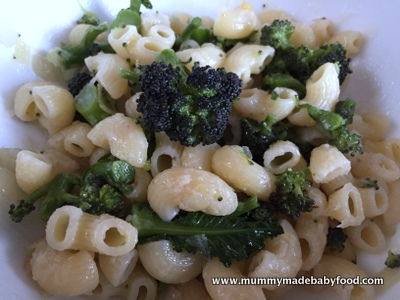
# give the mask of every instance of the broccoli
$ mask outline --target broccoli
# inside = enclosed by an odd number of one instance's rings
[[[344,243],[347,239],[347,235],[344,232],[342,228],[334,227],[336,228],[329,227],[327,237],[327,247],[328,247],[330,251],[332,251],[340,253],[344,251],[345,247]]]
[[[39,216],[44,220],[48,220],[53,212],[58,208],[67,205],[72,205],[80,208],[85,212],[98,215],[103,214],[109,214],[117,216],[121,216],[124,208],[123,194],[129,194],[133,189],[132,185],[135,172],[134,168],[125,161],[119,160],[111,155],[106,155],[85,171],[82,178],[75,174],[71,173],[62,173],[58,174],[49,182],[27,196],[27,198],[19,201],[17,205],[13,204],[10,207],[9,213],[12,220],[19,223],[27,215],[35,209],[35,204],[38,200],[43,199],[39,206]],[[75,193],[75,188],[79,188],[79,192]]]
[[[251,197],[248,203],[239,206],[232,216],[214,216],[201,212],[187,212],[183,214],[178,214],[172,221],[164,221],[155,213],[151,210],[148,204],[132,204],[131,214],[125,219],[138,229],[138,238],[140,244],[160,240],[169,240],[172,244],[175,251],[179,252],[186,251],[190,253],[194,253],[199,252],[209,259],[216,257],[227,267],[231,265],[233,261],[242,261],[247,259],[254,253],[263,249],[267,238],[272,238],[284,232],[281,225],[274,219],[269,214],[265,213],[266,207],[259,205],[256,197]],[[256,210],[263,210],[263,213],[257,214]],[[258,219],[250,216],[259,215]],[[233,249],[236,251],[227,251],[227,249]]]
[[[108,27],[106,23],[101,24],[96,26],[90,26],[86,31],[82,39],[78,44],[72,45],[67,44],[60,47],[56,47],[49,51],[48,55],[48,59],[53,65],[62,67],[64,69],[68,69],[74,67],[83,65],[84,61],[86,57],[95,55],[101,52],[108,53],[115,53],[111,46],[106,42],[95,42],[97,36],[106,31]]]
[[[364,188],[374,188],[375,190],[379,190],[380,186],[379,188],[378,181],[374,179],[368,178],[365,178],[361,179],[361,187]]]
[[[190,40],[196,41],[199,45],[201,45],[205,43],[210,41],[212,33],[211,30],[201,27],[202,23],[202,19],[198,17],[195,17],[190,21],[185,29],[182,33],[177,36],[173,47],[176,51],[183,50],[182,45],[185,41]]]
[[[351,118],[348,114],[344,118],[339,114],[334,112],[328,111],[323,110],[309,104],[301,104],[300,107],[308,109],[308,114],[316,121],[318,130],[325,135],[328,139],[328,143],[335,147],[343,153],[348,153],[352,156],[363,153],[362,146],[362,137],[356,133],[351,133],[348,129],[347,124]],[[339,110],[343,110],[342,106]]]
[[[81,88],[79,92],[74,96],[75,102],[75,106],[76,110],[89,124],[93,126],[102,120],[116,113],[115,101],[110,96],[100,83],[96,81],[90,80],[87,84],[83,85],[90,77],[78,74],[74,79],[70,82],[69,87],[74,93],[80,88]]]
[[[394,254],[390,249],[388,252],[388,255],[385,261],[385,265],[389,268],[393,269],[396,268],[400,268],[400,254]]]
[[[322,65],[328,62],[337,63],[339,67],[339,81],[341,85],[348,74],[352,73],[350,66],[351,59],[346,56],[345,48],[340,43],[324,44],[317,49],[313,50],[306,45],[302,45],[296,48],[290,41],[295,28],[288,20],[275,20],[269,25],[265,25],[261,28],[260,45],[269,45],[275,49],[274,57],[263,73],[263,88],[271,92],[277,86],[292,88],[299,94],[300,99],[304,98],[306,93],[305,84],[312,74],[316,70]]]
[[[352,123],[355,112],[356,102],[348,98],[342,101],[338,101],[335,106],[334,112],[340,115],[343,119],[343,124],[348,125]]]
[[[223,135],[228,123],[228,118],[231,112],[233,103],[238,97],[241,91],[241,81],[237,75],[222,68],[216,70],[209,66],[200,67],[198,63],[194,64],[191,73],[186,69],[183,63],[178,60],[174,51],[170,49],[162,51],[152,64],[143,66],[139,79],[141,94],[137,101],[137,110],[142,113],[143,126],[149,130],[156,132],[165,131],[171,140],[178,141],[185,146],[195,146],[199,144],[207,145],[217,142]]]
[[[97,15],[94,13],[87,10],[80,5],[82,10],[84,11],[84,15],[75,23],[80,24],[87,24],[96,26],[99,25],[100,21]]]
[[[294,220],[298,218],[302,212],[311,212],[315,203],[315,202],[307,196],[308,192],[307,189],[312,185],[306,178],[310,172],[308,168],[306,168],[301,171],[295,171],[290,168],[288,168],[284,173],[277,175],[275,184],[276,190],[272,192],[269,198],[269,202],[276,208],[276,210]]]
[[[250,118],[245,118],[241,120],[241,137],[240,146],[247,146],[252,154],[252,159],[256,162],[262,165],[264,152],[270,147],[270,145],[280,140],[288,140],[297,145],[303,157],[308,161],[314,146],[298,137],[294,126],[289,122],[286,119],[276,122],[276,117],[272,115],[268,115],[264,121],[258,122]]]
[[[74,97],[79,94],[79,93],[87,83],[89,83],[93,76],[88,73],[84,72],[79,72],[76,76],[71,79],[68,84],[68,89],[69,91]]]
[[[140,32],[141,26],[140,9],[142,4],[145,8],[151,9],[152,7],[152,3],[148,0],[130,0],[130,7],[125,9],[120,10],[115,19],[111,24],[110,27],[112,29],[116,27],[121,27],[127,25],[133,25],[137,27],[138,32]]]

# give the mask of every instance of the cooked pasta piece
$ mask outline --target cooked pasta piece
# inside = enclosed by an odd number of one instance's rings
[[[93,254],[87,251],[80,251],[76,252],[66,251],[58,251],[49,246],[44,239],[34,243],[32,255],[29,261],[33,278],[45,292],[51,295],[76,296],[83,294],[87,294],[93,291],[99,283],[99,276],[97,267]]]
[[[219,144],[216,143],[208,145],[202,145],[200,144],[194,147],[184,147],[182,153],[180,160],[181,165],[185,167],[191,167],[208,171],[212,171],[211,163],[213,154],[220,148]]]
[[[284,233],[267,242],[265,248],[253,256],[250,263],[248,277],[295,277],[301,268],[302,264],[302,257],[300,241],[293,227],[285,218],[279,221],[284,231]],[[278,285],[262,285],[263,289],[272,290],[278,288]]]
[[[223,265],[217,258],[213,258],[206,263],[203,270],[202,274],[204,281],[205,286],[207,291],[213,300],[264,300],[266,299],[260,285],[216,285],[212,283],[212,278],[236,278],[240,279],[245,277],[240,270],[237,265],[233,264],[232,266],[228,268]]]
[[[152,179],[152,177],[149,173],[149,172],[141,168],[135,168],[135,172],[133,186],[133,191],[129,194],[125,194],[126,198],[132,203],[142,203],[147,202],[147,193],[148,187]]]
[[[204,284],[199,280],[195,278],[185,283],[179,284],[169,285],[163,289],[158,292],[157,296],[157,300],[172,300],[170,299],[179,300],[184,300],[188,299],[195,300],[212,300],[212,299],[205,288]]]
[[[147,153],[148,143],[142,128],[135,120],[125,116],[121,113],[117,113],[97,123],[87,135],[92,142],[94,144],[104,149],[108,150],[116,157],[122,160],[125,160],[135,167],[143,168],[147,159]]]
[[[49,138],[48,143],[49,146],[60,151],[68,153],[78,157],[86,157],[90,156],[95,149],[95,145],[88,139],[87,135],[92,128],[88,123],[81,122],[79,121],[75,121],[70,125]]]
[[[400,203],[399,197],[400,193],[400,181],[398,180],[388,184],[388,207],[383,216],[384,223],[387,225],[394,225],[400,222],[400,207],[399,203]]]
[[[350,172],[351,164],[349,160],[335,147],[328,144],[324,144],[320,146],[313,149],[311,153],[310,162],[309,166],[311,173],[313,181],[317,183],[326,183],[331,181],[340,176],[345,175]]]
[[[168,135],[164,132],[155,132],[155,138],[156,144],[155,149],[151,157],[151,172],[153,177],[165,170],[180,165],[181,158],[182,152],[184,147],[177,141],[171,141]]]
[[[267,201],[274,188],[275,176],[260,165],[251,160],[245,153],[242,147],[237,145],[226,145],[216,150],[211,160],[212,171],[234,188],[243,192],[250,196],[255,194],[259,200]]]
[[[220,12],[216,18],[214,23],[213,30],[214,35],[222,37],[228,39],[242,39],[248,37],[256,28],[258,24],[258,20],[252,6],[247,3],[248,2],[243,2],[241,5],[234,9],[226,9]]]
[[[138,253],[136,249],[132,249],[132,250],[125,254],[120,256],[112,256],[101,254],[98,255],[98,260],[99,266],[104,275],[113,286],[118,286],[125,282],[132,272],[135,267],[138,260]]]
[[[316,37],[314,32],[311,26],[308,24],[296,22],[291,22],[291,23],[295,28],[294,32],[293,33],[290,38],[290,41],[296,48],[302,46],[300,45],[305,45],[311,48],[315,48],[316,41]]]
[[[365,141],[363,144],[364,152],[377,152],[381,153],[385,155],[391,159],[396,162],[396,163],[400,168],[400,139],[396,138],[390,138],[377,142]]]
[[[141,37],[137,30],[137,27],[133,25],[128,25],[124,26],[113,28],[108,36],[108,41],[110,45],[117,54],[124,59],[128,59],[132,62],[134,62],[135,58],[132,52],[132,49],[135,48],[138,41]]]
[[[152,209],[164,220],[168,221],[177,215],[180,209],[187,211],[201,211],[213,215],[222,216],[231,214],[236,208],[238,204],[237,196],[232,188],[224,181],[216,175],[208,171],[193,168],[177,166],[177,167],[165,170],[154,177],[149,186],[148,191],[148,201]]]
[[[321,190],[328,196],[345,185],[346,183],[350,182],[354,184],[355,184],[356,181],[350,171],[349,173],[339,176],[325,183],[321,183],[320,186]]]
[[[293,17],[289,15],[289,13],[283,10],[275,9],[264,9],[257,13],[257,18],[259,19],[260,23],[264,24],[266,23],[270,24],[275,20],[277,19],[282,20],[287,20],[292,21]]]
[[[138,230],[125,220],[105,214],[98,216],[85,213],[79,208],[67,205],[56,210],[50,217],[46,226],[46,238],[47,242],[53,249],[61,251],[70,249],[75,250],[84,250],[91,251],[111,256],[120,256],[125,254],[132,250],[136,245],[138,238]]]
[[[267,170],[274,174],[281,174],[285,172],[289,168],[293,168],[299,163],[301,159],[301,155],[299,150],[297,146],[293,143],[289,141],[279,141],[270,145],[270,146],[265,152],[263,158],[264,165]]]
[[[264,121],[268,115],[272,114],[276,118],[276,122],[286,118],[295,108],[297,100],[297,93],[291,89],[285,88],[275,88],[273,92],[276,98],[272,99],[272,95],[266,91],[258,88],[252,88],[250,89],[244,89],[240,95],[240,100],[233,102],[233,108],[244,118],[250,118],[260,122]]]
[[[175,42],[175,34],[173,30],[168,26],[162,24],[158,24],[151,27],[146,35],[147,36],[154,38],[158,40],[163,44],[165,48],[172,48]]]
[[[353,117],[353,122],[349,125],[349,129],[358,133],[363,136],[363,140],[366,140],[375,142],[382,141],[385,137],[388,132],[390,124],[388,118],[384,114],[377,112],[370,112],[372,113],[355,114]]]
[[[205,43],[199,47],[195,48],[191,48],[175,52],[177,56],[182,62],[189,62],[184,65],[191,71],[194,63],[198,62],[200,66],[205,66],[209,65],[215,69],[222,67],[226,56],[225,52],[217,46],[213,44],[209,43]]]
[[[353,56],[358,53],[362,49],[364,42],[364,37],[361,32],[352,30],[344,30],[346,31],[341,31],[338,33],[334,35],[329,39],[328,43],[335,43],[337,42],[343,45],[346,51],[346,55],[350,57]]]
[[[366,273],[363,272],[359,266],[345,259],[336,256],[328,255],[324,255],[318,264],[315,266],[313,274],[316,277],[321,277],[325,276],[334,278],[338,276],[345,278],[356,278],[358,275],[362,278],[367,277]],[[372,285],[334,285],[332,288],[338,295],[341,299],[349,299],[370,300],[374,299],[374,289]]]
[[[275,51],[273,47],[253,44],[239,44],[227,54],[223,67],[229,72],[236,73],[242,81],[242,85],[244,88],[252,84],[252,80],[251,74],[259,74],[271,61],[274,55]]]
[[[140,26],[141,34],[144,36],[148,36],[151,29],[152,28],[157,25],[170,26],[170,20],[169,16],[165,14],[158,11],[152,12],[154,11],[145,11],[143,12],[142,12],[140,17],[141,23],[141,28]]]
[[[182,12],[175,12],[171,14],[169,18],[170,23],[170,27],[174,30],[175,34],[178,35],[182,33],[185,29],[192,18],[192,17],[190,14]]]
[[[369,219],[365,219],[359,226],[351,226],[344,229],[345,232],[352,245],[353,245],[360,250],[367,252],[374,253],[378,253],[382,252],[385,248],[385,238],[382,231],[378,225]]]
[[[364,213],[361,195],[356,187],[351,183],[346,183],[343,187],[330,194],[328,198],[328,205],[325,214],[330,217],[342,223],[337,227],[345,228],[351,226],[359,226],[365,218]]]
[[[334,23],[330,20],[325,18],[322,18],[318,19],[314,19],[310,25],[312,29],[314,32],[316,39],[316,46],[319,46],[329,41],[333,35],[335,31],[335,27]]]
[[[376,216],[381,215],[387,211],[389,203],[388,197],[388,193],[382,188],[377,189],[373,188],[358,188],[362,199],[364,214],[366,218],[371,218]]]
[[[171,242],[166,240],[158,240],[160,241],[151,242],[137,246],[137,248],[141,264],[150,275],[156,279],[169,284],[175,284],[187,282],[201,274],[205,260],[201,253],[194,254],[190,254],[186,252],[177,252],[173,250]]]
[[[140,64],[151,64],[155,59],[158,54],[163,50],[169,48],[167,44],[163,41],[159,39],[154,37],[146,36],[147,37],[142,37],[137,41],[136,46],[132,50],[132,54],[136,61]]]
[[[122,57],[116,54],[104,53],[100,53],[94,56],[90,56],[85,59],[85,64],[89,71],[93,73],[95,77],[109,94],[113,99],[117,99],[124,95],[128,90],[128,83],[127,79],[123,78],[117,74],[120,69],[129,69],[130,67],[127,61]]]
[[[142,115],[141,113],[137,111],[137,101],[138,99],[142,93],[143,92],[138,92],[131,96],[125,103],[125,115],[134,119],[140,119]]]

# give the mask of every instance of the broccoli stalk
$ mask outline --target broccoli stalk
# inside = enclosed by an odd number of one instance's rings
[[[183,62],[178,59],[174,51],[169,48],[161,52],[152,64],[143,66],[139,79],[141,94],[137,101],[137,110],[142,113],[143,126],[149,130],[155,132],[165,131],[171,140],[178,141],[185,146],[195,146],[199,144],[205,145],[215,143],[222,137],[227,126],[233,103],[238,97],[241,91],[241,81],[237,75],[222,68],[216,70],[210,66],[200,67],[196,62],[190,72],[186,69]]]
[[[138,231],[138,235],[139,243],[144,243],[160,240],[168,240],[172,243],[174,250],[179,252],[186,251],[190,253],[194,253],[199,252],[209,259],[216,257],[228,268],[233,261],[242,261],[248,258],[255,252],[262,250],[264,248],[266,238],[272,238],[284,232],[282,228],[276,220],[269,219],[257,220],[249,218],[250,213],[260,208],[254,208],[254,198],[249,200],[250,202],[249,207],[242,206],[243,211],[236,213],[234,212],[235,217],[227,216],[222,217],[209,215],[202,212],[190,212],[180,215],[169,221],[164,221],[155,214],[147,204],[133,204],[131,214],[126,218]]]
[[[198,17],[195,17],[189,22],[187,26],[182,33],[177,36],[173,47],[176,51],[181,50],[182,45],[185,41],[189,40],[193,40],[196,41],[200,46],[204,43],[209,42],[211,38],[211,30],[201,27],[202,23],[202,19]]]
[[[130,7],[125,9],[120,10],[115,19],[111,24],[110,27],[112,29],[116,27],[118,27],[128,25],[133,25],[137,27],[138,32],[140,32],[141,25],[140,10],[141,5],[149,9],[153,8],[152,7],[152,3],[148,0],[130,0]]]
[[[362,137],[355,133],[351,133],[347,127],[347,123],[351,120],[352,116],[347,113],[344,118],[339,114],[334,112],[328,111],[323,110],[309,104],[301,104],[299,108],[305,108],[308,110],[308,114],[316,121],[318,130],[325,135],[328,139],[329,144],[336,147],[340,151],[344,153],[348,153],[352,156],[363,153],[362,146]],[[341,111],[344,108],[340,108]]]
[[[389,268],[393,269],[396,268],[400,268],[400,254],[394,254],[390,249],[388,252],[388,255],[385,261],[385,265]]]
[[[111,53],[115,52],[108,43],[104,42],[95,42],[96,37],[105,31],[109,28],[105,22],[101,24],[96,26],[90,26],[86,31],[82,39],[78,44],[74,45],[63,45],[60,47],[53,48],[48,55],[48,60],[54,64],[55,66],[59,66],[65,69],[73,67],[82,65],[86,57],[98,54],[100,52]]]
[[[330,251],[334,251],[340,253],[344,251],[345,247],[344,243],[347,239],[347,235],[344,232],[342,228],[336,227],[335,228],[329,227],[327,237],[327,247],[328,247]]]
[[[275,184],[276,190],[272,192],[269,198],[270,203],[281,213],[294,220],[298,218],[301,213],[312,211],[315,202],[307,196],[308,192],[307,190],[311,184],[306,178],[310,172],[308,168],[306,168],[301,171],[295,171],[290,168],[288,168],[285,172],[277,176]]]
[[[80,208],[85,212],[98,215],[103,214],[108,214],[120,216],[124,207],[124,202],[122,198],[123,193],[130,194],[133,188],[132,184],[134,180],[135,169],[125,161],[119,160],[113,156],[107,155],[90,167],[85,171],[82,178],[75,174],[69,173],[61,173],[56,175],[51,181],[39,188],[24,199],[19,201],[17,205],[11,204],[9,212],[12,221],[19,222],[27,215],[35,209],[35,204],[38,200],[43,199],[39,206],[39,215],[43,220],[47,221],[56,209],[65,205],[72,205]],[[79,192],[75,193],[75,188],[79,188]]]

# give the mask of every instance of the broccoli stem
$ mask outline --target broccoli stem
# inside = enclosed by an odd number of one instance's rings
[[[298,93],[299,99],[301,99],[305,97],[306,93],[306,89],[304,85],[298,80],[291,75],[290,74],[274,73],[272,74],[267,74],[263,79],[263,86],[266,90],[271,91],[278,87],[283,87],[288,88],[294,90]]]
[[[179,50],[183,42],[184,42],[187,40],[191,39],[192,34],[202,25],[202,19],[198,17],[196,17],[192,19],[184,30],[180,35],[178,35],[175,41],[174,47],[173,48],[177,50]],[[196,34],[196,35],[200,33],[201,32],[197,33]]]
[[[126,9],[122,9],[117,15],[115,19],[111,24],[110,28],[112,29],[118,27],[126,25],[133,25],[137,27],[138,31],[139,32],[140,32],[141,24],[140,9],[141,5],[145,6],[147,8],[151,9],[152,5],[150,1],[146,0],[130,0],[130,7]]]

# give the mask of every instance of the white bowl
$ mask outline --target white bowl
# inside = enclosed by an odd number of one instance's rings
[[[390,137],[400,136],[400,109],[398,89],[400,82],[398,71],[400,65],[399,42],[396,37],[398,21],[397,14],[400,4],[395,1],[385,3],[371,0],[338,1],[326,0],[309,0],[305,1],[291,0],[247,0],[257,10],[262,10],[264,3],[266,8],[283,9],[291,14],[299,21],[309,22],[313,19],[324,17],[333,20],[338,30],[359,30],[365,35],[365,44],[362,51],[352,62],[353,73],[341,98],[349,97],[357,101],[359,110],[363,112],[376,111],[382,112],[391,119]],[[78,1],[58,0],[13,0],[2,6],[0,16],[0,43],[6,27],[21,34],[21,39],[30,47],[31,55],[45,51],[65,40],[68,31],[82,14]],[[16,224],[9,219],[7,214],[8,206],[1,203],[0,220],[0,299],[42,299],[42,294],[29,277],[24,273],[23,266],[27,246],[43,234],[43,226],[33,227],[38,222],[34,216],[30,216],[26,223]],[[42,132],[27,124],[22,123],[13,118],[12,107],[13,95],[21,84],[38,78],[32,71],[30,65],[12,59],[15,48],[0,44],[0,147],[16,147],[39,151],[44,142]],[[240,4],[241,0],[211,1],[189,1],[185,0],[173,1],[153,0],[154,9],[168,13],[179,11],[187,12],[195,16],[209,16],[214,18],[222,7],[232,8]],[[128,6],[130,1],[102,0],[100,1],[81,1],[82,5],[97,13],[102,20],[111,21],[119,10]],[[385,253],[378,255],[364,255],[358,260],[371,277],[384,267]],[[378,295],[379,299],[396,299],[400,289],[399,284],[383,295]],[[396,237],[386,243],[388,248],[395,244]],[[308,295],[309,299],[321,299],[318,295]]]

